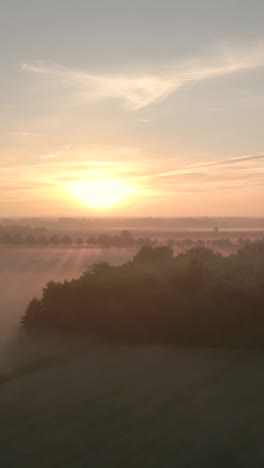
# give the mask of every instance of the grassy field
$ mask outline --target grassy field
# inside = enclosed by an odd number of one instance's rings
[[[181,349],[154,347],[99,347],[92,344],[68,342],[53,336],[48,338],[36,335],[16,335],[16,324],[25,304],[34,294],[38,294],[45,282],[50,279],[59,279],[78,275],[86,264],[95,261],[95,257],[75,257],[77,251],[71,253],[67,261],[54,251],[50,252],[27,251],[13,257],[10,253],[3,254],[0,273],[1,285],[1,325],[3,340],[1,351],[0,382],[0,466],[4,468],[38,468],[87,467],[91,468],[128,467],[159,467],[163,468],[186,467],[264,467],[263,429],[264,419],[264,351],[244,351]],[[112,262],[122,261],[119,253],[112,252]],[[97,255],[96,260],[104,258],[102,252]]]

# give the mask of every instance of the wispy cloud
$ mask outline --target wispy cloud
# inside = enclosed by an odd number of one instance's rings
[[[135,160],[132,147],[130,156],[120,164],[122,157],[120,152],[120,159],[110,161],[106,159],[98,161],[93,160],[87,161],[64,160],[64,158],[48,158],[44,160],[38,159],[38,163],[29,162],[28,164],[18,162],[16,166],[1,166],[0,189],[2,201],[16,203],[18,199],[24,203],[33,203],[37,200],[55,203],[71,203],[72,198],[70,189],[72,182],[77,180],[106,179],[118,178],[135,190],[127,202],[127,207],[136,210],[142,208],[144,213],[156,206],[160,206],[163,214],[169,205],[172,214],[174,206],[192,207],[197,202],[208,204],[212,200],[221,200],[225,197],[228,208],[229,200],[244,198],[246,194],[251,197],[262,197],[264,180],[264,154],[244,156],[215,161],[201,160],[194,164],[185,165],[183,161],[175,161],[174,168],[171,160],[169,169],[167,162]],[[129,147],[124,150],[130,153]]]
[[[71,93],[75,93],[81,101],[113,99],[119,99],[129,110],[137,111],[162,100],[189,83],[194,83],[204,80],[223,76],[237,72],[256,68],[264,65],[264,42],[260,42],[251,47],[234,49],[226,48],[206,58],[196,58],[186,61],[163,66],[156,70],[151,70],[145,73],[139,72],[124,74],[119,72],[113,73],[103,73],[97,74],[58,66],[39,61],[22,65],[22,70],[47,77],[57,81]]]
[[[43,180],[56,183],[62,181],[84,179],[95,177],[104,178],[133,176],[145,170],[145,161],[140,149],[132,146],[120,146],[107,148],[102,145],[91,145],[74,149],[66,147],[50,149],[50,152],[37,154],[31,157],[27,160],[20,155],[13,159],[12,164],[4,158],[0,159],[0,165],[1,173],[0,182],[12,181],[15,184],[26,179],[30,181]]]
[[[200,162],[196,164],[192,164],[165,171],[153,172],[145,175],[142,179],[142,184],[146,187],[155,187],[156,192],[164,195],[169,199],[178,195],[186,196],[198,193],[219,193],[223,190],[227,191],[231,190],[234,194],[236,190],[241,191],[247,187],[256,188],[264,183],[264,154],[258,154],[260,155],[244,156],[209,162]]]
[[[23,131],[10,131],[9,133],[8,131],[8,136],[21,137],[31,137],[40,136],[41,134],[39,133]]]
[[[235,157],[227,159],[206,162],[202,162],[194,164],[189,165],[179,169],[170,169],[170,170],[153,174],[153,177],[157,177],[159,178],[163,177],[168,178],[168,177],[177,176],[194,173],[200,173],[199,170],[201,171],[205,170],[219,166],[232,166],[240,163],[240,165],[244,163],[258,162],[260,160],[264,160],[264,154],[258,154],[256,155]]]
[[[63,155],[63,151],[57,151],[59,152],[48,153],[41,156],[41,159],[45,160],[54,159],[61,157]]]

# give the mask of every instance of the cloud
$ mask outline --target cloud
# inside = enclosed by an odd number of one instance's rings
[[[39,133],[30,132],[22,131],[14,131],[12,132],[8,132],[9,137],[10,136],[21,137],[30,137],[41,136],[41,134]]]
[[[57,81],[63,88],[76,95],[81,102],[94,101],[109,99],[119,99],[126,108],[132,111],[137,111],[165,99],[171,94],[178,90],[188,83],[196,83],[200,81],[223,76],[241,71],[253,69],[264,65],[264,43],[261,41],[253,46],[246,48],[225,48],[206,58],[199,58],[163,66],[157,70],[151,70],[147,72],[138,72],[126,74],[118,72],[114,73],[105,73],[96,74],[58,66],[39,61],[22,65],[22,70],[44,76],[49,79]]]
[[[95,177],[99,178],[132,177],[145,170],[145,162],[140,149],[133,146],[114,146],[108,149],[102,145],[90,145],[73,150],[67,147],[57,148],[49,151],[51,152],[35,154],[28,159],[24,158],[20,154],[13,160],[12,164],[0,155],[0,166],[1,172],[0,185],[7,181],[11,183],[15,186],[19,183],[25,183],[35,181],[44,181],[57,184],[63,181],[85,179]]]
[[[142,123],[147,124],[152,122],[152,119],[150,118],[141,118],[137,120]]]
[[[45,160],[50,159],[54,159],[59,157],[63,155],[63,151],[57,151],[59,152],[49,153],[45,154],[41,156],[41,159]]]
[[[211,194],[216,192],[221,193],[222,190],[234,192],[236,190],[242,191],[247,188],[257,188],[264,184],[264,154],[258,154],[260,155],[244,156],[209,162],[202,162],[181,167],[161,172],[151,173],[147,174],[142,180],[142,184],[147,188],[155,187],[155,192],[167,196],[167,199],[178,195],[186,196],[198,193],[206,193]]]
[[[48,75],[51,78],[58,80],[63,85],[75,90],[83,101],[93,101],[109,99],[121,99],[128,109],[136,111],[162,99],[169,95],[175,87],[175,83],[168,79],[153,75],[132,76],[112,75],[95,75],[83,73],[73,70],[60,67],[49,68],[49,66],[34,64],[23,64],[22,69],[30,72]]]
[[[154,177],[169,177],[177,175],[178,176],[183,174],[196,173],[194,172],[200,169],[203,170],[203,169],[212,168],[215,166],[231,166],[235,164],[242,163],[248,163],[260,160],[264,160],[264,154],[256,154],[258,155],[247,156],[235,157],[227,159],[203,163],[198,163],[190,165],[182,169],[173,169],[166,171],[153,174]]]

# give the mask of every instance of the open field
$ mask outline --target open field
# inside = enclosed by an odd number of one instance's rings
[[[1,283],[1,336],[2,340],[0,378],[0,466],[11,468],[114,467],[158,467],[163,468],[186,467],[262,467],[264,463],[263,434],[264,408],[264,351],[237,351],[185,349],[158,347],[101,347],[81,342],[66,342],[54,336],[48,338],[35,335],[16,336],[17,324],[26,304],[34,295],[38,295],[48,279],[61,280],[79,275],[87,265],[103,259],[118,264],[133,255],[132,251],[86,250],[33,249],[1,251],[0,279]]]

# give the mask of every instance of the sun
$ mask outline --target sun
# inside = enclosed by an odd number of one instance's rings
[[[116,205],[123,201],[126,197],[132,193],[132,189],[122,181],[117,179],[93,179],[91,180],[78,180],[74,181],[71,185],[71,189],[74,196],[80,201],[91,207],[96,208],[107,208]]]

